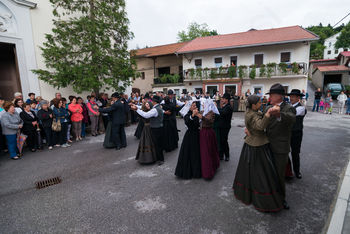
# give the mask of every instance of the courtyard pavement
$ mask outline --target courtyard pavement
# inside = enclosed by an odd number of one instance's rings
[[[214,179],[209,182],[201,179],[185,180],[177,179],[174,174],[179,149],[165,155],[165,165],[141,166],[135,160],[138,142],[133,135],[136,125],[126,128],[128,147],[119,151],[102,148],[103,136],[89,137],[81,142],[73,143],[72,147],[66,149],[58,148],[51,151],[46,150],[34,153],[26,152],[22,159],[17,161],[10,160],[8,155],[0,154],[0,233],[323,233],[327,231],[338,196],[338,192],[349,160],[350,148],[350,116],[326,115],[310,111],[305,119],[304,139],[301,156],[301,168],[303,176],[301,180],[294,179],[287,184],[287,199],[291,208],[275,214],[260,213],[251,206],[246,206],[233,197],[232,185],[244,137],[243,124],[243,113],[235,113],[229,138],[231,161],[222,163]],[[62,183],[39,190],[35,188],[35,182],[57,176],[62,177]],[[178,126],[181,130],[179,146],[186,130],[182,119],[178,119]]]

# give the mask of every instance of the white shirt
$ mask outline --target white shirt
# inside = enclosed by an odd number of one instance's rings
[[[160,104],[158,104],[156,105],[151,109],[147,112],[143,111],[139,109],[136,112],[144,118],[147,119],[154,117],[154,118],[158,116],[158,112],[156,108],[154,108]],[[140,108],[139,106],[138,108]]]
[[[176,102],[176,106],[181,106],[185,105],[185,103],[180,101],[176,99],[175,98]],[[162,104],[166,103],[165,102],[164,99],[161,103]],[[171,102],[172,102],[171,98],[170,101]]]
[[[338,101],[341,102],[345,102],[347,100],[347,96],[344,94],[339,94],[337,98]]]
[[[292,104],[294,108],[295,107],[296,107],[296,117],[297,116],[304,116],[305,114],[305,108],[304,106],[300,106],[297,107],[296,106],[300,103],[298,102],[294,104]]]

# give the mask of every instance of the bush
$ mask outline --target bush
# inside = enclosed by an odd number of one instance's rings
[[[236,66],[230,66],[228,69],[228,73],[229,77],[231,77],[232,78],[237,76],[237,70]]]
[[[267,65],[263,64],[260,66],[259,73],[260,78],[261,77],[265,77],[266,73],[266,66]]]
[[[249,73],[249,77],[252,79],[255,79],[256,75],[256,65],[251,65],[250,67],[251,69]]]

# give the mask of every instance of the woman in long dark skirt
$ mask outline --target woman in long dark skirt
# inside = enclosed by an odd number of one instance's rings
[[[201,178],[201,160],[200,155],[199,132],[200,125],[199,118],[200,114],[199,113],[195,102],[190,101],[184,108],[189,109],[187,113],[181,113],[184,115],[184,119],[185,123],[188,128],[184,136],[181,146],[175,173],[176,176],[183,179]]]
[[[254,95],[248,97],[247,108],[245,116],[245,124],[249,133],[246,137],[242,150],[233,185],[234,193],[237,199],[248,205],[253,204],[256,209],[263,212],[276,212],[283,209],[283,199],[280,192],[281,191],[277,173],[273,160],[272,153],[270,149],[268,139],[264,131],[269,123],[270,113],[276,109],[271,107],[268,112],[264,115],[259,111],[261,106],[261,101],[259,97]]]
[[[140,121],[144,121],[144,125],[143,129],[139,143],[138,150],[136,156],[136,161],[137,159],[140,164],[151,164],[156,162],[157,161],[155,145],[152,139],[150,124],[150,120],[149,119],[145,119],[140,117]],[[147,102],[145,102],[142,108],[142,110],[146,112],[150,110],[151,108],[151,104]]]
[[[173,103],[171,103],[169,97],[165,97],[163,106],[162,107],[165,112],[170,112],[170,114],[164,114],[163,118],[164,138],[164,143],[163,147],[166,152],[170,152],[178,148],[178,142],[179,138],[176,123],[171,119],[172,115],[176,112],[176,105]]]
[[[214,110],[217,114],[219,113],[217,109],[212,100],[206,100],[204,104],[204,111],[202,119],[202,126],[200,132],[200,141],[201,149],[200,147],[201,159],[202,173],[202,177],[206,179],[212,179],[220,165],[220,161],[217,141],[215,133],[213,126],[215,119],[215,115]]]
[[[143,129],[144,125],[144,121],[141,116],[138,115],[138,119],[139,119],[137,127],[135,131],[134,136],[138,139],[142,138],[141,137],[141,136]],[[151,103],[151,99],[148,92],[147,94],[146,92],[144,99],[142,100],[143,106],[147,101],[147,103]],[[137,113],[133,111],[135,115],[137,115]],[[135,104],[136,104],[138,103],[132,102]]]
[[[112,138],[111,139],[112,131],[112,123],[111,116],[112,115],[108,114],[108,120],[107,127],[105,131],[105,135],[103,145],[106,148],[116,148],[116,146]]]

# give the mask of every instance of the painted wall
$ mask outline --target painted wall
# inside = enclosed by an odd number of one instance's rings
[[[230,65],[230,56],[237,56],[238,58],[237,65],[246,65],[248,66],[254,64],[254,54],[264,54],[264,59],[263,63],[266,64],[271,62],[280,63],[280,52],[291,52],[291,62],[302,62],[309,63],[309,57],[310,45],[307,43],[303,43],[293,43],[278,45],[264,46],[245,48],[233,49],[217,51],[212,51],[190,54],[185,55],[183,61],[183,66],[185,70],[192,68],[196,68],[194,63],[195,59],[202,59],[202,68],[215,68],[214,58],[218,57],[222,57],[223,61],[222,65],[226,66]],[[187,60],[192,57],[191,61]]]
[[[344,48],[335,49],[335,44],[337,40],[337,38],[340,34],[339,32],[331,37],[327,38],[324,43],[325,48],[326,47],[324,50],[324,54],[323,58],[326,59],[333,59],[339,55],[340,53],[344,51]]]

